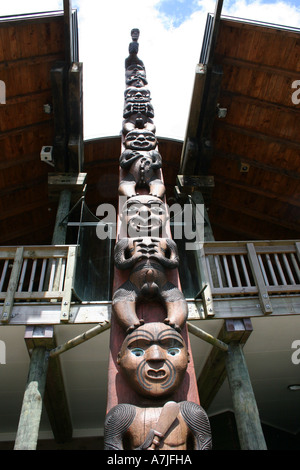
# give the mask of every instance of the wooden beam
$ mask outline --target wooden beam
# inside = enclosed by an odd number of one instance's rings
[[[198,337],[204,341],[222,350],[223,351],[228,351],[228,345],[216,338],[209,334],[203,330],[188,322],[187,324],[189,333],[191,333]]]
[[[205,162],[203,165],[207,171],[211,155],[211,147],[208,143],[211,136],[213,120],[216,113],[217,100],[220,88],[221,77],[219,67],[213,67],[213,62],[216,44],[218,36],[223,0],[217,0],[214,14],[212,31],[208,39],[209,41],[207,48],[207,64],[199,64],[197,65],[187,128],[181,156],[180,173],[185,174],[194,174],[197,167],[197,161],[199,157],[199,152]]]
[[[201,404],[206,410],[213,400],[224,381],[226,377],[226,353],[218,348],[213,348],[207,360],[197,381]],[[225,321],[222,328],[218,336],[219,340],[227,344],[228,345],[232,340],[244,345],[252,331],[252,327],[251,320],[247,318],[242,319],[226,320]]]
[[[76,247],[69,247],[68,257],[67,261],[65,278],[64,289],[64,293],[62,301],[61,320],[65,322],[69,321],[71,302],[73,290],[75,270],[76,264]]]
[[[248,164],[253,167],[261,169],[272,173],[279,174],[286,176],[286,177],[299,180],[300,178],[300,174],[289,170],[260,161],[236,154],[231,153],[222,151],[218,149],[214,149],[214,155],[220,159],[225,160],[229,160],[236,161],[238,165],[242,162]],[[240,129],[236,128],[233,132],[239,133]],[[290,146],[288,140],[286,143],[286,147]],[[252,136],[256,138],[259,138],[259,136]]]
[[[300,149],[300,143],[295,141],[290,141],[292,140],[277,137],[272,135],[266,134],[257,130],[251,130],[246,128],[231,124],[229,124],[223,120],[219,120],[215,121],[215,130],[219,127],[228,131],[232,131],[242,135],[244,135],[265,141],[272,144],[277,143],[282,145],[288,147],[298,150]]]
[[[68,75],[68,91],[69,95],[68,100],[68,153],[69,156],[68,161],[68,171],[78,173],[82,171],[84,160],[83,124],[83,90],[82,63],[75,62],[70,68]]]
[[[267,288],[264,281],[260,266],[258,260],[255,248],[253,243],[247,243],[248,258],[252,272],[253,277],[256,285],[258,289],[258,293],[260,301],[261,306],[264,313],[269,314],[273,311]]]
[[[250,209],[244,205],[244,207],[240,206],[235,206],[223,199],[219,199],[215,198],[214,201],[214,205],[227,209],[234,212],[238,212],[240,214],[244,214],[255,219],[261,220],[266,223],[274,225],[275,227],[278,226],[297,232],[299,232],[299,223],[295,222],[282,220],[272,216],[270,216],[265,213],[260,213],[256,210]],[[273,233],[277,233],[276,231]]]
[[[177,175],[177,183],[179,188],[181,192],[192,196],[196,193],[200,194],[204,201],[198,204],[204,204],[208,207],[212,196],[213,190],[215,186],[214,181],[214,176],[185,175]]]
[[[34,133],[36,128],[47,127],[47,125],[49,129],[49,127],[52,123],[52,119],[51,118],[47,120],[43,119],[43,120],[26,125],[22,125],[22,127],[18,127],[11,129],[8,130],[2,133],[1,134],[1,140],[6,138],[10,136],[17,136],[22,134],[28,131],[32,131]]]
[[[20,228],[15,229],[17,230],[12,231],[8,234],[3,235],[5,236],[0,236],[0,245],[10,244],[11,245],[12,244],[14,240],[19,240],[15,243],[20,243],[19,239],[20,240],[29,235],[31,236],[31,240],[34,233],[37,232],[44,230],[48,232],[52,230],[52,225],[50,221],[46,221],[45,224],[41,225],[37,227],[31,226],[27,226]]]
[[[23,401],[14,450],[36,450],[41,417],[48,365],[48,358],[49,354],[46,347],[35,347],[32,352],[30,363],[29,373]]]
[[[62,171],[60,172],[68,171],[67,147],[68,137],[67,108],[67,96],[68,92],[67,85],[67,80],[68,68],[66,62],[58,62],[51,70],[52,99],[54,126],[53,157],[56,171]]]
[[[50,357],[53,358],[85,342],[110,328],[110,321],[106,320],[100,323],[94,327],[82,334],[51,350],[50,353]]]
[[[15,293],[18,286],[19,279],[23,261],[23,257],[24,247],[17,247],[14,259],[13,266],[10,277],[6,295],[4,303],[1,321],[4,322],[9,322],[11,316],[14,300]]]
[[[260,63],[250,61],[242,59],[238,59],[233,57],[226,57],[216,54],[216,60],[221,63],[225,65],[234,66],[232,67],[251,69],[258,70],[259,72],[263,72],[267,74],[284,76],[291,80],[299,80],[299,73],[293,70],[284,69],[277,66],[270,66]]]
[[[296,206],[300,207],[300,200],[283,194],[273,192],[269,190],[266,190],[261,187],[259,187],[249,184],[244,181],[243,182],[227,178],[221,177],[223,176],[214,175],[215,182],[224,184],[225,185],[236,188],[240,190],[259,195],[265,198],[275,199],[276,201],[280,201],[292,206]]]
[[[210,167],[213,151],[212,136],[214,123],[217,116],[217,108],[221,86],[223,72],[221,66],[214,66],[209,72],[208,82],[205,91],[206,100],[201,110],[199,121],[197,136],[197,139],[199,151],[199,156],[197,160],[197,164],[195,169],[195,173],[206,174],[208,173]]]
[[[13,68],[20,70],[20,68],[28,68],[32,66],[46,64],[52,64],[57,61],[61,60],[62,54],[53,52],[55,53],[44,55],[33,55],[35,56],[21,58],[21,57],[7,61],[0,62],[0,71],[2,77],[2,72],[5,73],[9,68],[10,72]]]
[[[77,202],[84,193],[86,189],[86,183],[87,173],[80,173],[77,172],[73,173],[48,173],[48,193],[50,201],[58,201],[61,197],[62,191],[66,190],[71,192],[71,202]],[[69,208],[64,216],[68,214]]]
[[[196,67],[194,83],[189,115],[186,132],[186,136],[183,145],[181,157],[180,170],[181,174],[192,174],[196,163],[195,161],[196,155],[196,137],[201,107],[203,98],[204,88],[207,70],[205,65],[199,63]]]
[[[230,342],[229,349],[226,355],[226,368],[233,404],[241,450],[267,450],[265,439],[263,434],[256,402],[251,382],[241,344],[234,342]]]
[[[270,112],[270,115],[274,111],[282,111],[287,112],[291,114],[295,114],[295,120],[299,114],[299,108],[292,104],[292,100],[290,106],[279,103],[267,101],[259,98],[253,97],[246,95],[244,95],[236,91],[223,90],[221,95],[222,97],[221,99],[225,98],[227,103],[229,101],[230,103],[234,100],[240,104],[241,104],[241,108],[246,105],[254,105],[254,106],[266,109]]]
[[[213,17],[213,22],[212,33],[210,37],[210,42],[208,48],[209,52],[208,53],[208,66],[211,66],[213,62],[214,58],[216,45],[218,37],[219,30],[221,18],[221,14],[223,6],[223,0],[217,0]]]
[[[70,208],[72,193],[68,188],[61,191],[60,195],[52,241],[52,245],[64,245],[66,242],[68,217]],[[74,280],[76,257],[76,247],[69,247],[66,269],[65,282],[63,300],[62,298],[61,320],[64,321],[68,321],[69,319],[71,301],[73,289],[72,288]],[[59,260],[60,266],[58,266],[58,272],[61,271],[62,260]],[[48,269],[47,276],[49,279],[50,271],[50,267]]]
[[[81,171],[83,164],[84,145],[83,140],[83,90],[82,63],[75,62],[69,68],[65,62],[57,63],[51,71],[52,92],[53,98],[54,126],[54,143],[53,147],[55,167],[57,171],[64,172],[73,172],[78,173]]]
[[[45,406],[55,440],[59,443],[67,442],[71,440],[73,431],[67,396],[66,393],[60,359],[58,356],[54,358],[50,358],[49,362],[47,380],[44,400]]]
[[[74,59],[73,57],[72,36],[72,0],[64,0],[64,22],[65,44],[65,57],[68,64],[70,65]]]
[[[44,402],[47,413],[56,442],[61,443],[71,440],[72,436],[72,425],[62,372],[60,358],[58,357],[49,358],[45,391],[44,396]],[[25,339],[26,345],[29,351],[33,350],[38,347],[47,348],[47,353],[49,357],[49,351],[57,347],[53,326],[38,325],[33,325],[26,328]]]
[[[66,242],[67,220],[66,218],[68,214],[70,209],[71,197],[71,191],[66,189],[61,192],[58,206],[54,230],[52,240],[52,245],[64,245]]]
[[[13,206],[13,208],[10,208],[4,211],[1,211],[0,216],[0,220],[4,220],[29,212],[33,212],[37,210],[42,210],[47,211],[49,207],[49,203],[47,201],[41,200],[40,199],[30,203],[20,206]],[[1,195],[0,193],[0,197],[1,199]]]
[[[19,302],[14,305],[9,326],[14,326],[38,324],[43,325],[57,325],[61,324],[60,318],[61,312],[61,307],[60,303],[40,302]],[[214,299],[214,319],[237,319],[255,317],[255,318],[264,316],[257,296],[249,298],[241,297],[240,298]],[[106,302],[88,303],[75,303],[71,305],[69,324],[88,324],[99,323],[110,319],[111,311],[111,301]],[[294,294],[275,296],[272,298],[273,316],[287,316],[300,314],[300,297]],[[196,320],[205,319],[203,305],[201,301],[195,301],[187,298],[189,311],[188,317],[191,321]]]

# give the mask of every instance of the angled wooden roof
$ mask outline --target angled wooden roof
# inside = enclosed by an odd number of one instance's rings
[[[203,129],[204,125],[199,118],[198,124],[202,131],[201,138],[206,139],[205,130],[211,139],[212,149],[208,163],[204,165],[205,153],[199,152],[195,172],[205,165],[207,173],[214,176],[215,182],[209,213],[216,239],[276,239],[299,238],[300,232],[300,118],[300,105],[295,105],[292,100],[292,83],[300,77],[299,55],[300,51],[300,31],[226,18],[221,18],[215,46],[209,68],[221,71],[221,79],[217,94],[212,82],[206,90],[210,106],[218,105],[227,110],[226,118],[217,117],[215,110],[209,131]],[[213,111],[206,109],[208,115]],[[215,93],[214,100],[209,98]]]
[[[40,161],[40,152],[43,145],[52,145],[53,137],[53,115],[44,113],[44,105],[52,102],[50,75],[51,68],[56,61],[63,60],[65,55],[63,14],[35,17],[7,19],[0,22],[0,78],[6,83],[6,104],[0,105],[0,227],[0,245],[19,244],[51,243],[51,226],[56,213],[49,211],[47,181],[47,174],[51,167]]]
[[[211,209],[215,223],[223,229],[227,227],[243,237],[269,239],[300,238],[300,105],[296,106],[292,101],[292,84],[300,75],[299,55],[300,51],[300,33],[275,28],[244,23],[224,19],[221,23],[220,32],[215,52],[215,62],[223,66],[223,77],[219,99],[220,106],[228,109],[226,119],[217,119],[214,128],[215,151],[211,168],[216,184],[213,205]],[[243,173],[244,164],[248,171]],[[221,211],[223,217],[218,217]]]

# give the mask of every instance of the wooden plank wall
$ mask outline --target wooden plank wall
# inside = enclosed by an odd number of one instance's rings
[[[52,102],[50,76],[50,69],[56,61],[64,59],[64,29],[63,16],[50,17],[4,22],[0,22],[0,79],[6,83],[6,104],[0,106],[0,245],[17,244],[51,243],[52,229],[55,217],[55,208],[49,212],[47,188],[47,174],[52,168],[40,160],[40,152],[43,145],[52,145],[53,137],[53,116],[44,112],[43,105]]]

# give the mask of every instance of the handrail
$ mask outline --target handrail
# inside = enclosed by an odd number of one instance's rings
[[[12,310],[13,306],[16,301],[46,301],[50,302],[61,301],[61,321],[68,321],[72,294],[73,281],[75,273],[76,261],[76,245],[67,245],[59,246],[51,245],[48,246],[0,247],[0,300],[4,301],[1,319],[1,323],[8,323],[11,317]]]
[[[274,294],[283,294],[300,293],[300,242],[295,240],[279,241],[267,241],[241,242],[204,242],[203,250],[207,275],[207,281],[210,285],[212,295],[221,297],[232,296],[258,295],[263,313],[268,314],[273,312],[270,296]]]

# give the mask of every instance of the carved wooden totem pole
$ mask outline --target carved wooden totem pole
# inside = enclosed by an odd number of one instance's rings
[[[177,270],[179,263],[176,243],[171,238],[162,172],[162,159],[159,152],[153,119],[154,115],[143,62],[137,57],[139,31],[135,29],[131,31],[132,41],[129,46],[129,56],[125,62],[126,89],[122,133],[122,146],[120,159],[119,214],[117,237],[114,254],[115,270],[114,276],[108,381],[108,400],[105,427],[105,450],[205,450],[211,448],[210,425],[206,414],[200,405],[192,357],[188,351],[190,347],[186,324],[188,310],[186,301],[182,293]]]

